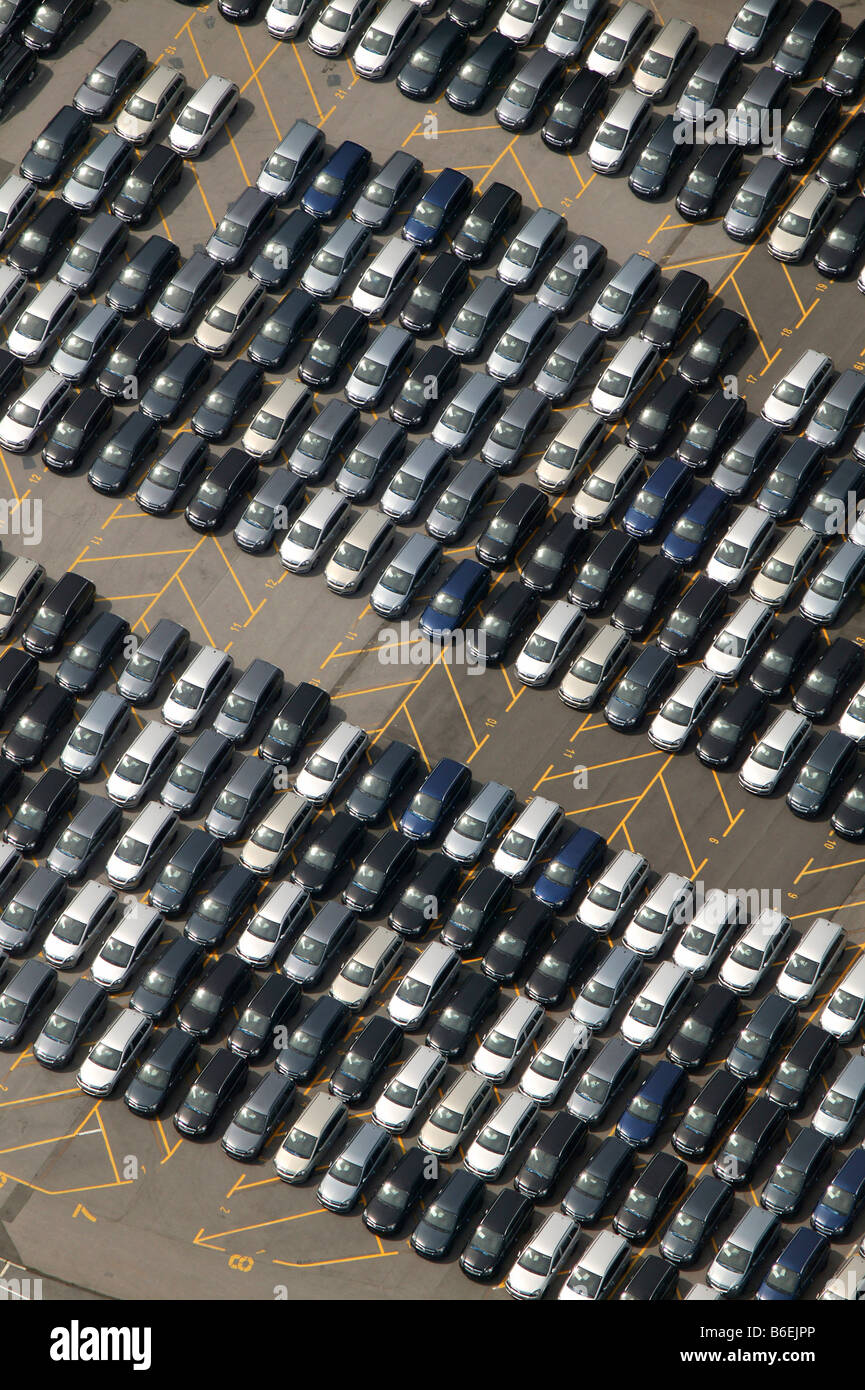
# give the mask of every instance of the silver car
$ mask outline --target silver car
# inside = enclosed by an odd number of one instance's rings
[[[545,1017],[543,1007],[527,998],[517,997],[496,1020],[478,1045],[471,1059],[471,1070],[496,1084],[504,1084],[541,1027]]]
[[[650,121],[652,107],[649,99],[632,90],[623,92],[606,113],[587,151],[590,163],[596,172],[607,175],[615,174],[622,168],[630,152],[647,129]]]
[[[596,40],[586,60],[586,66],[592,71],[606,77],[611,84],[616,82],[622,75],[627,64],[631,62],[644,43],[652,27],[652,15],[648,9],[634,0],[627,0],[616,11]]]
[[[515,800],[513,789],[491,780],[474,796],[457,819],[445,838],[442,848],[447,855],[461,864],[469,865],[474,864],[511,815]]]
[[[49,963],[59,969],[70,970],[76,967],[92,939],[105,927],[114,913],[117,897],[113,890],[94,880],[81,887],[53,924],[42,945],[42,953]]]
[[[757,1266],[765,1258],[775,1239],[779,1218],[775,1214],[760,1207],[752,1207],[745,1213],[726,1240],[710,1266],[706,1276],[710,1285],[726,1296],[734,1296],[742,1293]]]
[[[804,716],[791,710],[784,710],[759,740],[753,750],[745,760],[739,772],[739,783],[745,789],[757,795],[770,796],[786,772],[803,749],[811,729],[811,721]]]
[[[56,281],[49,281],[37,293],[16,321],[6,340],[6,348],[27,364],[34,364],[41,358],[49,344],[56,341],[77,308],[77,297],[72,289]]]
[[[823,538],[803,525],[795,525],[786,530],[764,562],[751,585],[750,592],[753,597],[776,608],[781,608],[811,568],[821,549]]]
[[[273,1158],[274,1166],[279,1177],[284,1181],[295,1184],[303,1183],[312,1173],[324,1154],[345,1128],[348,1117],[347,1107],[336,1098],[325,1093],[319,1093],[311,1098],[286,1135]]]
[[[343,594],[354,593],[374,569],[393,544],[394,534],[393,523],[376,510],[370,510],[363,513],[352,526],[341,541],[325,568],[325,581],[332,591]]]
[[[623,936],[623,944],[642,957],[649,958],[656,956],[676,926],[687,923],[693,914],[694,906],[694,889],[691,880],[680,874],[670,871],[661,877],[630,921]]]
[[[658,350],[637,335],[627,338],[602,374],[590,397],[590,405],[599,414],[608,419],[618,419],[629,407],[648,382],[654,371],[658,358]]]
[[[800,612],[812,622],[827,625],[835,622],[848,598],[865,577],[865,549],[849,538],[838,549],[831,553],[812,579],[800,605]]]
[[[0,446],[16,453],[24,453],[33,448],[37,439],[66,404],[72,390],[71,384],[65,377],[48,368],[40,373],[8,407],[0,422]]]
[[[564,492],[571,482],[596,453],[609,427],[607,421],[586,407],[579,406],[567,416],[566,421],[544,452],[535,469],[538,485],[545,491],[558,494]]]
[[[515,669],[518,678],[526,685],[538,687],[546,684],[572,651],[585,625],[585,615],[582,610],[565,600],[555,600],[528,637],[517,658]]]
[[[540,796],[533,796],[521,813],[516,817],[493,857],[493,868],[515,882],[521,882],[552,846],[561,829],[564,819],[564,811],[558,803]]]
[[[588,1033],[584,1026],[567,1017],[553,1031],[532,1057],[520,1078],[519,1091],[542,1106],[554,1105],[573,1068],[584,1054],[588,1046]]]
[[[141,84],[125,103],[114,124],[114,132],[135,146],[145,144],[180,101],[185,87],[183,74],[159,64],[150,71]]]
[[[350,505],[347,497],[329,488],[322,488],[313,495],[312,499],[293,524],[280,547],[280,558],[286,569],[296,573],[302,573],[312,569],[329,544],[336,540],[348,522]]]
[[[459,1146],[463,1144],[492,1103],[494,1093],[490,1082],[469,1072],[463,1072],[445,1093],[425,1123],[418,1137],[420,1146],[441,1159],[451,1159]]]
[[[801,261],[809,247],[825,224],[835,203],[835,195],[831,189],[814,179],[802,187],[789,204],[778,220],[768,240],[767,248],[772,256],[781,261],[791,263]]]
[[[447,1070],[447,1059],[434,1048],[421,1044],[401,1066],[375,1103],[372,1114],[374,1122],[392,1133],[403,1134],[431,1099]]]
[[[356,765],[369,743],[369,735],[362,729],[346,721],[338,726],[328,734],[316,750],[310,754],[296,780],[296,790],[314,804],[323,804],[330,798]]]
[[[717,545],[705,569],[706,575],[732,591],[739,586],[766,548],[775,530],[775,524],[771,516],[752,504],[742,509]]]
[[[345,219],[314,254],[300,281],[301,287],[318,299],[327,300],[338,294],[345,279],[364,257],[370,240],[370,230],[349,219]]]
[[[561,251],[567,234],[567,222],[563,215],[542,207],[535,211],[512,239],[496,268],[496,277],[518,293],[527,290],[543,266]]]
[[[512,1296],[522,1299],[540,1299],[547,1291],[554,1277],[568,1262],[576,1246],[580,1231],[580,1225],[562,1212],[552,1212],[523,1248],[508,1274],[506,1281],[506,1289]]]
[[[578,708],[589,708],[599,697],[623,665],[630,648],[630,640],[627,634],[608,623],[597,630],[572,665],[562,681],[559,690],[559,696],[565,704]]]
[[[176,836],[177,820],[175,813],[158,802],[151,802],[141,810],[119,841],[106,863],[105,870],[106,876],[115,887],[130,890],[137,887],[163,852],[168,848]]]
[[[677,965],[697,978],[702,978],[725,952],[729,943],[743,920],[744,910],[737,893],[712,888],[705,896],[705,900],[686,927],[674,951],[673,960]]]
[[[217,74],[211,74],[186,103],[173,124],[169,139],[170,146],[186,159],[197,158],[222,128],[235,109],[239,99],[239,89],[236,83]]]
[[[718,976],[719,982],[736,993],[745,996],[751,994],[762,982],[772,965],[778,960],[789,940],[791,929],[790,920],[784,914],[767,908],[752,922],[723,962]]]
[[[700,725],[720,691],[720,679],[710,672],[698,668],[685,673],[652,720],[648,731],[650,742],[664,751],[677,752],[683,748],[694,729]]]
[[[199,323],[193,336],[193,342],[214,357],[224,356],[251,325],[253,320],[263,307],[265,288],[256,278],[247,273],[236,277],[208,309]]]
[[[287,882],[277,884],[246,925],[234,947],[235,953],[254,967],[261,968],[269,966],[284,943],[290,940],[307,920],[310,909],[310,895],[298,886]]]
[[[785,431],[794,430],[803,416],[818,398],[827,383],[833,368],[832,359],[818,350],[808,349],[782,377],[766,398],[761,412],[764,419]]]
[[[537,1121],[538,1104],[524,1095],[512,1093],[500,1104],[487,1121],[478,1136],[468,1148],[464,1162],[467,1169],[488,1181],[496,1181],[501,1175],[513,1155],[528,1136]]]
[[[122,806],[135,807],[154,790],[157,783],[173,764],[178,736],[176,730],[158,721],[150,721],[140,731],[118,762],[108,778],[105,788],[110,798]]]
[[[649,865],[644,856],[632,850],[623,850],[605,867],[578,905],[576,913],[579,920],[599,934],[609,934],[633,907],[638,896],[645,889],[649,873]]]
[[[656,103],[663,100],[684,65],[692,55],[696,46],[698,34],[695,26],[684,19],[675,18],[666,21],[645,52],[632,80],[633,89]]]
[[[398,294],[410,281],[419,262],[419,250],[395,234],[380,249],[361,277],[351,296],[351,305],[369,318],[379,318],[385,315]]]
[[[303,119],[298,119],[263,163],[256,181],[256,188],[272,197],[281,205],[305,182],[323,152],[325,144],[323,131]]]
[[[612,948],[582,988],[570,1011],[572,1018],[594,1032],[601,1032],[608,1026],[617,1008],[639,977],[641,970],[641,958],[622,945]]]
[[[10,555],[5,557],[0,578],[0,639],[6,640],[20,615],[38,595],[44,585],[45,569],[40,563],[32,559]]]
[[[317,53],[325,57],[335,57],[341,54],[367,21],[375,9],[375,0],[330,0],[319,14],[308,36],[309,46]]]
[[[113,928],[90,967],[90,978],[110,993],[121,991],[138,968],[156,947],[162,934],[164,919],[160,913],[138,902],[133,902],[127,908],[119,921]]]
[[[829,1138],[836,1144],[844,1144],[865,1109],[865,1055],[860,1054],[849,1059],[840,1074],[830,1085],[811,1121],[812,1127],[819,1133]]]
[[[187,733],[196,728],[205,712],[223,691],[230,681],[232,669],[232,660],[225,652],[213,647],[203,647],[185,668],[162,705],[162,719],[180,732]]]
[[[93,1045],[78,1072],[76,1079],[80,1089],[93,1096],[100,1097],[109,1095],[145,1045],[154,1027],[153,1021],[135,1010],[126,1007],[112,1022],[97,1042]]]
[[[620,333],[641,304],[645,302],[658,286],[660,279],[660,265],[641,253],[632,253],[602,290],[589,313],[590,322],[597,328],[607,334]]]
[[[390,561],[370,594],[370,604],[374,611],[383,617],[394,618],[402,616],[417,593],[424,590],[441,567],[442,547],[438,541],[420,534],[414,534],[407,539]]]
[[[834,1036],[842,1043],[849,1043],[856,1034],[865,1014],[865,955],[857,959],[836,988],[824,1007],[819,1020],[820,1027]]]

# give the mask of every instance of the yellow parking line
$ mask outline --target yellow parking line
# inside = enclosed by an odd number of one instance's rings
[[[539,208],[543,205],[517,154],[515,148],[511,147],[510,152],[519,170]]]
[[[320,120],[324,119],[322,110],[305,67],[302,59],[295,43],[291,43],[291,47],[297,60],[316,109],[318,115]]]

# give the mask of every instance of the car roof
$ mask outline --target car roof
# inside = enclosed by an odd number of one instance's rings
[[[167,1068],[171,1068],[178,1060],[186,1056],[190,1056],[197,1050],[197,1042],[192,1036],[179,1028],[173,1027],[158,1036],[155,1046],[147,1060],[158,1063]]]

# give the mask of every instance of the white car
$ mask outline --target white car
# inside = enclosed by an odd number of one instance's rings
[[[819,1026],[834,1036],[842,1043],[849,1043],[857,1032],[865,1015],[865,956],[860,956],[837,986],[819,1017]]]
[[[117,896],[115,892],[94,880],[80,888],[71,902],[60,914],[43,942],[42,951],[46,960],[58,969],[70,970],[76,967],[93,937],[107,924],[114,912]]]
[[[444,1056],[432,1047],[424,1045],[416,1048],[413,1054],[401,1066],[376,1102],[372,1114],[374,1121],[392,1133],[402,1134],[417,1116],[429,1100],[440,1083],[447,1068],[447,1062]]]
[[[766,909],[753,921],[724,961],[718,977],[721,984],[743,996],[751,994],[762,982],[769,970],[785,949],[790,936],[791,926],[790,920],[783,914],[772,909]]]
[[[557,802],[535,795],[513,822],[493,856],[493,868],[515,882],[521,882],[552,845],[558,834],[564,819],[564,811]]]
[[[510,0],[496,26],[499,33],[516,45],[523,45],[531,43],[538,30],[551,13],[555,0]]]
[[[565,600],[556,600],[533,630],[520,651],[515,667],[517,676],[525,685],[538,686],[546,684],[574,647],[585,624],[585,615],[582,610]]]
[[[694,889],[691,880],[680,874],[668,871],[655,885],[629,923],[623,936],[623,944],[636,953],[647,958],[656,956],[676,926],[686,925],[691,919],[694,909]]]
[[[110,993],[122,990],[139,966],[156,947],[162,934],[164,919],[160,913],[138,902],[132,902],[105,941],[90,968],[90,978]]]
[[[112,1022],[97,1042],[93,1045],[78,1072],[76,1080],[80,1089],[93,1096],[100,1097],[109,1095],[146,1043],[154,1027],[153,1020],[134,1010],[126,1007]]]
[[[865,683],[858,688],[858,689],[847,705],[841,718],[839,724],[840,731],[861,745],[865,742]]]
[[[621,1024],[622,1037],[631,1045],[641,1050],[646,1050],[654,1047],[677,1010],[685,1003],[693,987],[693,981],[688,971],[671,962],[662,962],[656,968],[631,1005]]]
[[[623,850],[603,870],[577,907],[576,915],[579,920],[599,934],[608,934],[634,905],[637,897],[645,887],[649,874],[649,864],[643,855],[631,850]]]
[[[556,1102],[565,1083],[574,1067],[587,1051],[589,1034],[583,1025],[570,1018],[566,1018],[561,1022],[533,1056],[520,1078],[519,1091],[542,1106],[552,1105]]]
[[[446,1092],[421,1129],[418,1140],[421,1147],[441,1158],[448,1159],[453,1157],[458,1147],[463,1143],[492,1103],[494,1092],[490,1082],[469,1072],[463,1072]]]
[[[805,716],[790,710],[783,710],[762,736],[741,767],[738,781],[743,788],[757,795],[769,796],[774,791],[781,779],[803,749],[811,730],[811,721]]]
[[[305,890],[294,884],[284,882],[278,884],[256,911],[242,932],[234,948],[235,953],[254,967],[260,968],[270,966],[283,943],[291,939],[309,915],[310,896]]]
[[[370,17],[375,8],[376,0],[331,0],[319,14],[310,32],[307,42],[314,51],[324,57],[335,57],[340,55]]]
[[[626,339],[602,374],[590,397],[589,405],[597,413],[607,419],[617,419],[622,416],[651,377],[658,359],[658,350],[635,334]]]
[[[502,1174],[510,1159],[530,1133],[536,1122],[538,1105],[526,1096],[512,1093],[495,1110],[467,1151],[465,1159],[465,1168],[488,1181],[496,1181]]]
[[[556,1274],[566,1265],[576,1246],[580,1231],[580,1225],[562,1212],[553,1212],[526,1244],[510,1270],[506,1282],[507,1291],[513,1296],[522,1299],[541,1299],[547,1290]]]
[[[265,15],[265,24],[269,34],[278,40],[291,40],[297,36],[307,18],[319,0],[271,0]]]
[[[221,129],[236,108],[239,98],[239,89],[235,83],[217,74],[211,74],[183,107],[172,127],[169,137],[169,142],[172,148],[187,159],[199,157]]]
[[[542,1025],[545,1017],[543,1007],[520,995],[509,1005],[488,1031],[476,1049],[471,1060],[471,1070],[497,1084],[503,1084],[511,1073]]]
[[[308,800],[316,804],[323,804],[329,799],[355,766],[369,743],[369,736],[364,730],[345,721],[336,727],[307,759],[296,780],[295,789]]]
[[[795,429],[804,415],[814,403],[829,380],[833,369],[832,359],[825,354],[809,348],[775,386],[765,400],[762,410],[763,418],[785,431]]]
[[[703,904],[697,911],[683,933],[675,949],[673,957],[674,963],[698,978],[707,974],[716,960],[722,955],[740,923],[742,910],[737,893],[712,888],[706,895]]]
[[[719,678],[710,672],[696,668],[684,675],[651,722],[649,729],[649,739],[657,747],[666,751],[677,752],[683,748],[694,729],[700,725],[717,697],[721,684]]]

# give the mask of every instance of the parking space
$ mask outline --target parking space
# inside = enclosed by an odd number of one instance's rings
[[[38,452],[0,455],[0,497],[9,504],[4,549],[41,558],[52,580],[69,568],[94,580],[99,604],[123,615],[141,638],[164,616],[188,626],[193,642],[229,651],[239,672],[257,655],[279,663],[289,681],[310,680],[331,692],[332,715],[364,726],[376,746],[398,737],[416,746],[427,768],[446,754],[469,763],[476,785],[490,777],[513,786],[521,802],[538,791],[562,804],[570,825],[588,825],[605,836],[612,850],[637,849],[658,875],[673,869],[706,886],[775,894],[798,932],[818,914],[838,919],[848,933],[843,969],[865,948],[865,852],[833,835],[827,818],[808,823],[790,814],[781,791],[765,801],[742,791],[735,770],[713,773],[689,751],[677,756],[654,749],[644,732],[617,733],[598,707],[584,714],[567,708],[551,688],[527,689],[509,664],[484,671],[439,652],[426,661],[415,651],[416,604],[396,633],[370,608],[370,583],[351,599],[330,592],[321,573],[290,575],[276,552],[249,556],[232,539],[236,513],[211,535],[192,530],[181,509],[164,518],[146,516],[130,494],[114,499],[95,493],[82,470],[66,478],[46,471]],[[729,240],[718,217],[698,225],[681,221],[670,195],[654,204],[633,197],[623,176],[610,179],[592,173],[583,136],[574,155],[559,156],[542,144],[538,128],[514,136],[497,125],[490,103],[476,117],[460,117],[441,96],[428,107],[405,100],[391,79],[375,85],[358,78],[349,59],[323,60],[304,42],[275,44],[262,22],[235,28],[217,14],[216,0],[192,9],[169,0],[98,0],[92,17],[3,118],[0,178],[13,170],[45,120],[72,95],[93,62],[121,36],[141,42],[150,58],[182,72],[190,92],[213,72],[234,79],[241,89],[240,107],[202,159],[185,164],[182,177],[143,232],[132,232],[129,253],[152,232],[163,232],[187,255],[202,247],[224,211],[299,116],[324,129],[329,151],[349,137],[369,145],[376,167],[397,147],[421,158],[427,179],[448,165],[466,171],[479,191],[501,179],[521,194],[524,218],[541,205],[564,212],[571,228],[605,242],[612,272],[635,250],[657,259],[666,278],[686,267],[707,279],[711,297],[698,328],[720,303],[747,315],[748,343],[728,369],[754,415],[771,386],[807,347],[829,352],[838,368],[865,364],[862,304],[853,283],[821,280],[811,258],[789,268],[770,259],[763,238],[747,248]],[[98,1298],[506,1298],[504,1289],[469,1282],[452,1256],[437,1266],[414,1255],[407,1241],[374,1238],[356,1213],[339,1218],[319,1206],[313,1182],[297,1189],[279,1181],[270,1163],[281,1129],[260,1162],[245,1168],[226,1157],[216,1136],[200,1144],[179,1140],[169,1115],[152,1122],[133,1117],[118,1095],[97,1103],[77,1089],[74,1069],[46,1072],[27,1046],[0,1059],[0,1257],[46,1281],[46,1298],[70,1288]],[[657,20],[685,14],[699,27],[701,48],[722,38],[730,15],[707,0],[661,1]],[[533,466],[568,413],[588,400],[588,390],[557,410],[514,476],[500,481],[492,507],[517,480],[534,481]],[[754,1201],[784,1146],[777,1146],[750,1186],[736,1195],[734,1217]],[[859,599],[824,641],[842,633],[864,643]],[[472,555],[482,518],[444,556],[449,561]],[[791,1139],[819,1104],[823,1087],[784,1131]],[[679,1284],[679,1297],[706,1272],[712,1250]],[[816,1018],[837,980],[836,974],[800,1018]],[[848,1238],[833,1245],[830,1273],[854,1247]],[[727,1050],[689,1081],[688,1102]],[[353,1033],[385,1003],[396,981],[354,1023]],[[303,1094],[326,1088],[331,1061]],[[494,578],[492,591],[517,577],[513,568]],[[130,733],[159,711],[136,711]],[[31,522],[38,527],[38,546],[24,546]],[[551,504],[554,516],[570,507],[570,494]],[[659,368],[662,377],[674,369],[680,350]],[[189,416],[160,440],[190,429]],[[663,1048],[641,1061],[642,1078]],[[284,369],[291,373],[306,348],[303,344]],[[590,307],[583,296],[567,325]],[[110,1012],[128,1002],[128,995],[113,996]],[[690,1184],[709,1169],[690,1165]],[[416,1125],[396,1149],[416,1141]],[[207,1047],[223,1043],[231,1023]],[[43,769],[24,775],[29,788]],[[840,1050],[829,1078],[844,1065]]]

